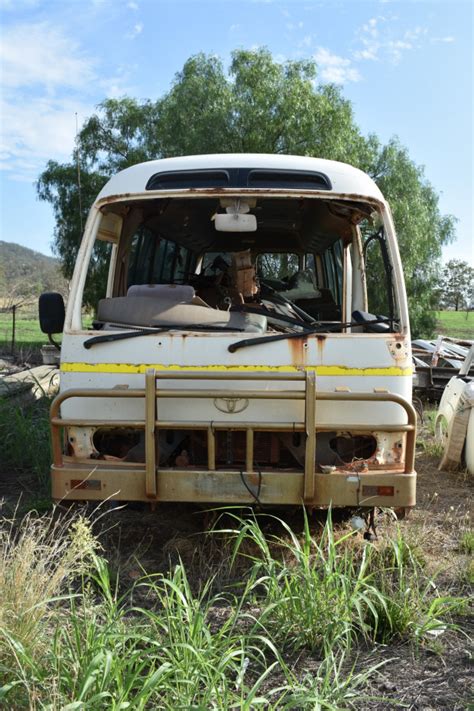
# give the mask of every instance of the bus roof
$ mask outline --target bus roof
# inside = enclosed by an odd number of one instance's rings
[[[265,154],[243,154],[222,154],[187,156],[155,160],[137,164],[114,175],[106,184],[98,196],[97,201],[119,195],[144,193],[151,178],[162,172],[199,171],[217,169],[240,169],[279,171],[300,171],[308,173],[318,173],[327,176],[330,188],[326,192],[355,196],[355,195],[383,201],[383,195],[373,180],[362,171],[350,165],[340,162],[317,158],[301,156]]]

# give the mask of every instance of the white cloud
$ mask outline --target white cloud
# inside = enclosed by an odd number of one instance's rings
[[[129,83],[130,71],[137,69],[136,65],[127,67],[121,66],[117,67],[115,75],[110,77],[106,77],[98,80],[98,86],[100,86],[107,98],[119,98],[128,94],[133,94],[135,90]]]
[[[144,26],[142,22],[137,22],[134,26],[130,32],[126,35],[128,39],[135,39],[138,35],[142,33]]]
[[[299,46],[302,47],[310,47],[312,43],[312,39],[311,35],[307,35],[299,42]]]
[[[434,42],[439,41],[450,42],[455,39],[449,36],[442,38],[430,38],[427,27],[418,26],[404,30],[397,35],[394,29],[397,16],[390,14],[386,14],[371,18],[358,30],[357,37],[361,47],[352,53],[356,60],[387,60],[394,64],[398,64],[405,53],[422,47],[427,41]]]
[[[134,11],[138,10],[138,4],[135,2],[132,1],[127,3],[127,8],[132,10]]]
[[[433,43],[451,43],[455,41],[455,37],[451,36],[446,36],[442,37],[433,37],[429,40]]]
[[[68,159],[74,146],[76,127],[76,112],[80,126],[93,107],[71,99],[63,100],[49,97],[32,99],[24,97],[25,101],[14,102],[8,98],[2,101],[0,110],[3,118],[0,142],[1,160],[0,164],[3,170],[7,170],[12,178],[30,182],[35,179],[46,161],[51,158],[62,160]],[[28,109],[24,108],[26,101]]]
[[[349,82],[355,82],[360,81],[361,77],[357,69],[353,67],[351,61],[348,59],[332,53],[327,49],[320,46],[314,56],[316,62],[319,70],[319,75],[321,79],[327,82],[342,84]]]
[[[290,22],[286,23],[286,28],[290,31],[301,29],[305,26],[304,25],[303,21],[299,21],[297,22]]]
[[[77,42],[65,34],[63,30],[48,23],[30,23],[17,25],[4,29],[0,57],[3,70],[2,77],[3,83],[0,104],[0,168],[8,172],[10,179],[33,181],[48,159],[68,160],[74,147],[77,112],[79,127],[93,111],[98,86],[109,97],[123,96],[128,88],[125,83],[128,79],[130,68],[117,68],[114,76],[100,74],[98,63],[94,58],[85,54]]]
[[[2,82],[5,87],[16,88],[37,85],[45,87],[51,92],[57,86],[75,88],[82,87],[92,80],[94,73],[94,60],[82,53],[77,42],[67,36],[59,29],[47,22],[16,25],[3,32],[3,41],[0,47],[0,61],[2,65]]]
[[[359,31],[359,39],[363,48],[354,52],[354,58],[361,60],[367,60],[376,61],[378,58],[378,54],[381,44],[378,38],[379,36],[379,30],[378,26],[379,18],[371,18]]]
[[[237,23],[238,24],[232,24],[229,29],[231,33],[232,32],[235,32],[239,30],[241,26],[241,25]]]
[[[20,9],[31,9],[39,4],[39,0],[0,0],[0,10],[4,11],[8,11],[13,10],[17,11]]]

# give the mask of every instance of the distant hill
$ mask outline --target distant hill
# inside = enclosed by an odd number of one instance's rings
[[[35,300],[42,291],[57,291],[67,294],[67,282],[61,274],[59,260],[14,243],[0,241],[0,298],[3,304],[24,301]]]

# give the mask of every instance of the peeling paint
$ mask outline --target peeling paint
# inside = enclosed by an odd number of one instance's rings
[[[411,376],[413,372],[413,367],[403,368],[395,366],[385,367],[372,367],[360,368],[338,365],[283,365],[279,366],[259,365],[194,365],[190,366],[173,364],[152,364],[108,363],[63,362],[60,368],[62,372],[103,373],[145,374],[148,369],[154,369],[158,371],[173,372],[266,372],[270,373],[275,372],[289,373],[305,371],[312,371],[321,376],[336,376],[340,375],[369,377],[376,376]]]

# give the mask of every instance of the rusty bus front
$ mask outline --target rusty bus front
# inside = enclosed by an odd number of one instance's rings
[[[53,444],[52,489],[56,500],[183,501],[214,503],[370,507],[377,506],[412,507],[415,503],[416,474],[414,468],[415,415],[411,402],[412,368],[406,298],[395,233],[388,205],[369,177],[345,164],[295,156],[223,155],[169,159],[141,164],[112,177],[92,207],[76,265],[64,328],[61,358],[61,388],[51,410]],[[109,242],[109,277],[90,329],[83,326],[83,291],[96,239]]]

